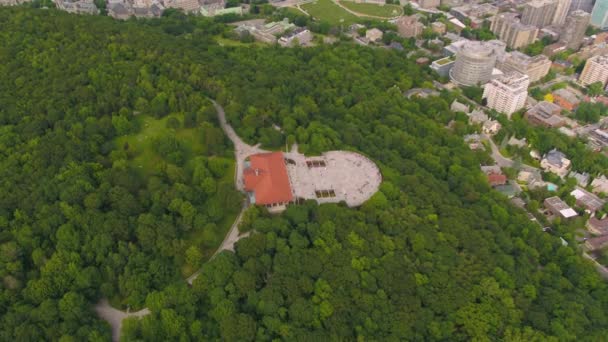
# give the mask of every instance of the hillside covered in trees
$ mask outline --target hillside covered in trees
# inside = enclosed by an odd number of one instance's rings
[[[270,47],[220,47],[213,39],[229,29],[222,24],[173,14],[160,20],[117,22],[101,17],[78,17],[55,11],[0,8],[0,340],[109,340],[109,326],[96,317],[91,306],[104,296],[120,307],[150,308],[152,315],[124,322],[123,340],[322,341],[326,340],[505,341],[600,341],[608,335],[608,288],[590,264],[579,255],[574,243],[563,247],[558,238],[543,232],[490,187],[478,169],[483,156],[474,154],[445,125],[451,120],[464,121],[449,111],[450,93],[438,98],[407,100],[401,92],[429,83],[430,76],[399,52],[347,44],[301,49]],[[241,204],[242,197],[233,189],[231,147],[219,129],[208,96],[223,104],[229,119],[243,139],[276,149],[296,141],[304,153],[313,154],[337,148],[361,151],[380,165],[384,178],[381,191],[359,209],[306,202],[274,217],[256,208],[247,213],[241,230],[256,230],[252,236],[237,243],[236,253],[224,252],[206,264],[191,289],[181,279],[213,252]]]

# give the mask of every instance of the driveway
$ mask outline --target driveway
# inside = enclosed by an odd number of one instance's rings
[[[237,166],[235,177],[236,188],[240,191],[244,191],[243,176],[244,164],[245,158],[253,154],[269,152],[260,148],[259,149],[259,144],[255,146],[248,145],[239,137],[231,126],[227,121],[225,116],[225,112],[223,108],[213,100],[211,100],[218,114],[218,119],[221,127],[230,140],[232,141],[235,149],[235,158]]]
[[[485,134],[481,134],[484,140],[488,141],[491,147],[491,156],[497,165],[502,168],[505,167],[513,167],[514,163],[512,159],[505,157],[501,154],[499,149],[491,138],[491,137]],[[529,165],[521,163],[521,169],[523,170],[530,171],[534,172],[539,170],[539,169]]]

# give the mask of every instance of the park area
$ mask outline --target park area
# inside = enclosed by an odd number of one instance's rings
[[[348,26],[360,21],[361,19],[353,14],[350,13],[334,3],[330,0],[317,0],[313,2],[301,5],[301,8],[310,14],[313,18],[335,25],[343,25]]]
[[[137,133],[123,135],[116,140],[116,145],[121,147],[125,153],[129,164],[140,173],[142,178],[155,177],[166,173],[175,179],[182,179],[202,164],[211,171],[214,185],[217,189],[217,196],[230,196],[236,199],[232,207],[217,207],[222,213],[217,215],[219,219],[214,222],[206,220],[195,221],[191,229],[183,236],[183,241],[187,241],[187,246],[196,246],[201,253],[200,257],[204,260],[210,258],[221,243],[238,213],[240,199],[240,195],[235,195],[234,182],[235,163],[232,159],[214,155],[222,150],[215,151],[209,150],[210,146],[222,146],[224,142],[224,136],[220,128],[214,126],[208,122],[196,123],[187,123],[184,113],[174,113],[159,119],[149,115],[139,115],[134,120],[140,128]],[[193,265],[187,261],[188,256],[186,251],[180,271],[185,278],[195,272],[199,264]],[[209,197],[206,206],[210,206],[218,200],[214,197]]]
[[[351,1],[340,1],[340,4],[345,7],[352,11],[356,12],[362,15],[375,16],[373,17],[392,18],[398,16],[402,14],[403,10],[400,6],[396,5],[388,4],[383,5],[370,3],[358,3]]]

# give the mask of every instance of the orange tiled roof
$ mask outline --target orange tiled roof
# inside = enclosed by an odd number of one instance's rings
[[[249,156],[250,167],[244,170],[244,178],[245,190],[249,192],[253,192],[255,196],[255,203],[263,205],[284,202],[289,202],[293,200],[293,197],[285,163],[283,153],[279,152],[274,152],[270,153],[262,153]]]
[[[505,175],[492,173],[488,175],[488,178],[490,185],[494,186],[497,185],[502,185],[506,183],[507,182],[507,178]]]

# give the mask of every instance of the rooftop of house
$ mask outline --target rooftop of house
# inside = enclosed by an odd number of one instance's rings
[[[587,224],[593,228],[595,230],[601,235],[608,235],[608,218],[601,219],[595,218],[597,217],[593,217],[588,220]]]
[[[285,202],[289,202],[293,200],[293,195],[282,151],[250,155],[248,166],[244,171],[244,176],[245,190],[253,193],[254,203],[264,205]]]
[[[588,248],[593,251],[596,250],[602,249],[608,245],[608,235],[605,235],[601,236],[589,239],[585,243]]]
[[[604,188],[608,188],[608,178],[605,177],[607,176],[602,175],[598,177],[596,177],[591,183],[592,188],[593,186],[594,191],[598,190],[602,190]]]
[[[574,104],[580,102],[580,100],[577,95],[573,92],[565,88],[564,88],[554,91],[553,94],[554,96],[558,96],[569,102]]]
[[[469,113],[469,118],[474,121],[477,122],[484,122],[488,120],[489,118],[488,116],[483,110],[479,109],[475,109]]]
[[[490,185],[494,186],[498,185],[502,185],[506,184],[507,180],[507,178],[505,175],[496,173],[491,173],[489,174],[488,175],[488,180],[490,184]]]
[[[584,187],[585,187],[588,185],[590,178],[590,177],[589,173],[584,172],[582,173],[575,172],[571,172],[569,176],[576,179],[578,184]]]
[[[553,149],[546,154],[544,158],[548,162],[556,166],[560,167],[564,166],[566,160],[567,161],[568,160],[565,155],[565,154],[555,149]]]
[[[549,206],[554,210],[558,211],[563,217],[568,218],[572,217],[577,216],[577,213],[571,208],[562,200],[558,196],[554,196],[552,197],[546,198],[544,201],[545,206]]]
[[[457,111],[465,113],[468,113],[469,109],[468,105],[466,105],[457,101],[458,100],[454,100],[451,105],[450,108],[452,111]]]
[[[578,205],[585,207],[588,211],[594,212],[600,209],[605,205],[605,201],[601,199],[595,195],[577,186],[570,194],[575,197]]]

